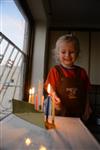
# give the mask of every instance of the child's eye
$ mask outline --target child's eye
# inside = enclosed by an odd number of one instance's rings
[[[75,54],[77,52],[74,51],[70,51],[70,54]]]
[[[65,54],[67,52],[65,51],[61,51],[62,54]]]

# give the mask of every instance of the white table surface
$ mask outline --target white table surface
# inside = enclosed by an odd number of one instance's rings
[[[55,119],[56,129],[52,129],[48,130],[38,127],[22,119],[21,119],[13,114],[11,114],[11,115],[4,119],[0,122],[0,150],[100,150],[100,145],[88,130],[83,124],[79,118],[60,117],[56,117]],[[28,138],[32,139],[31,140],[31,144],[27,146],[24,141]]]

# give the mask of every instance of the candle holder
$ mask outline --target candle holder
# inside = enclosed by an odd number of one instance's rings
[[[55,128],[54,116],[55,117],[55,110],[54,111],[55,107],[54,107],[54,94],[52,98],[50,89],[51,90],[50,84],[48,84],[47,92],[48,91],[48,96],[46,100],[46,105],[45,106],[46,106],[46,109],[45,110],[46,119],[45,119],[45,127],[46,129],[52,129],[52,128]],[[52,110],[52,114],[51,117],[50,116],[49,113],[50,113],[50,110],[49,109],[50,109],[50,102],[52,102],[52,105],[51,106],[52,106],[52,109],[51,109]],[[50,122],[51,119],[53,120]],[[52,118],[50,119],[50,118]]]
[[[48,129],[52,129],[56,128],[54,121],[53,120],[51,124],[47,119],[45,122],[45,128]]]

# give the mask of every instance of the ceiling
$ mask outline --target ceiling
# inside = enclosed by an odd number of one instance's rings
[[[64,27],[81,28],[89,28],[100,29],[100,0],[26,0],[27,4],[31,11],[32,17],[33,15],[34,20],[38,20],[47,21],[49,26],[52,27]]]

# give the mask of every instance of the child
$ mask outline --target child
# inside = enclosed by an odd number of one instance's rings
[[[52,92],[50,93],[55,95],[55,107],[56,115],[72,117],[79,117],[83,119],[84,121],[88,119],[91,113],[91,109],[89,105],[89,101],[87,95],[88,91],[90,87],[90,82],[86,72],[84,69],[78,66],[74,65],[75,62],[79,54],[80,50],[79,40],[78,40],[76,36],[69,34],[61,37],[57,40],[55,49],[57,53],[57,57],[60,62],[59,64],[51,68],[46,80],[45,85],[45,89],[47,92],[47,85],[50,83],[52,87]]]

